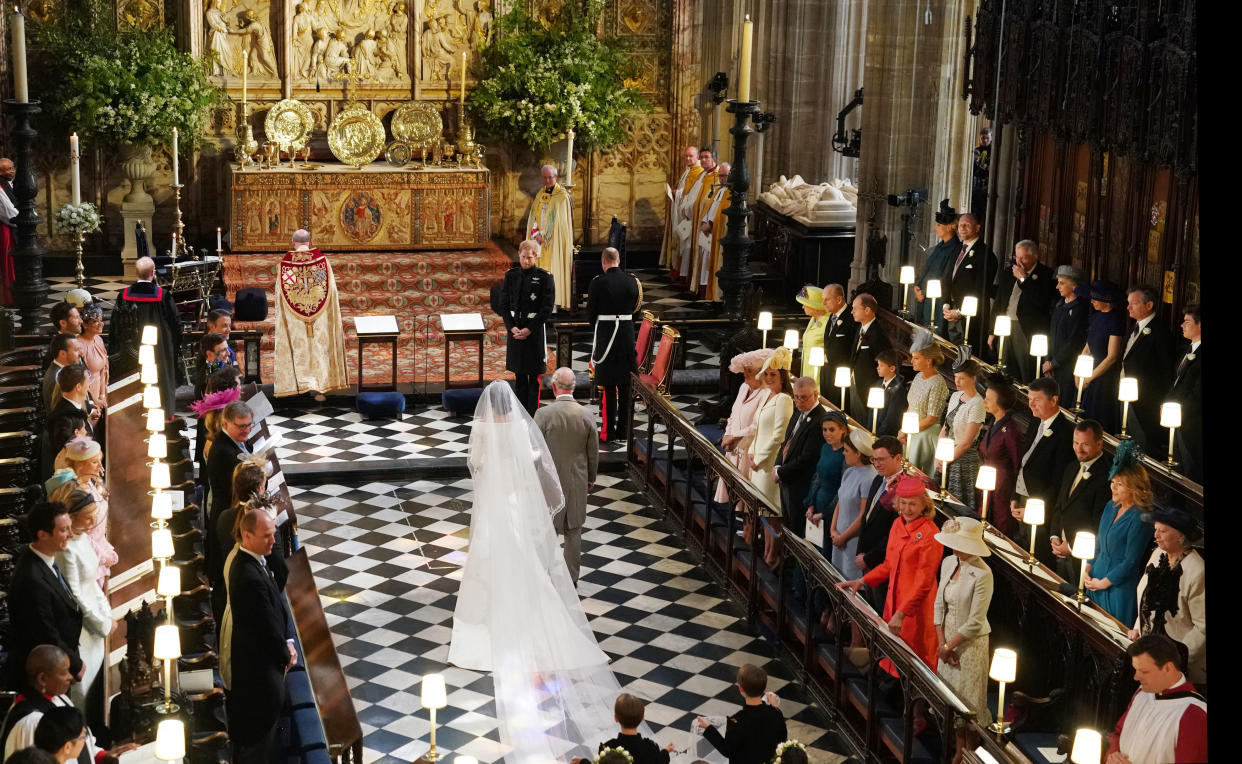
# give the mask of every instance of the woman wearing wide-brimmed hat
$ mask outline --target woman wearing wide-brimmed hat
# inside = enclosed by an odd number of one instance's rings
[[[977,720],[986,725],[990,719],[987,700],[990,625],[986,616],[993,592],[993,575],[990,568],[981,558],[991,555],[985,542],[983,524],[974,518],[961,517],[948,520],[934,538],[954,553],[942,561],[934,611],[938,658],[937,673],[977,715]]]
[[[1203,559],[1191,545],[1199,536],[1198,525],[1189,513],[1175,507],[1155,509],[1142,515],[1141,520],[1154,524],[1154,536],[1157,545],[1137,586],[1139,609],[1138,617],[1129,635],[1132,640],[1150,633],[1162,633],[1186,647],[1188,654],[1186,677],[1200,689],[1206,682],[1205,568]]]

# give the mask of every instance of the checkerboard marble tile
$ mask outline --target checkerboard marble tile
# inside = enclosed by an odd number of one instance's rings
[[[425,673],[443,672],[449,687],[448,708],[438,712],[437,746],[444,751],[476,756],[482,762],[498,762],[502,755],[489,675],[446,666],[456,593],[467,552],[471,483],[470,479],[291,488],[299,517],[299,538],[308,551],[324,609],[364,732],[364,762],[410,762],[429,749],[429,724],[418,698],[418,682]],[[628,480],[602,474],[590,495],[579,592],[592,627],[622,688],[649,701],[646,716],[658,742],[682,744],[695,715],[726,714],[740,703],[732,683],[737,666],[749,662],[764,666],[771,676],[770,689],[779,693],[791,736],[813,746],[811,761],[837,764],[844,748],[819,708],[813,707],[764,639],[752,635],[734,605],[728,602]]]
[[[281,435],[276,454],[283,464],[408,460],[438,460],[446,457],[465,456],[473,417],[451,417],[439,405],[419,406],[408,412],[402,420],[365,419],[353,409],[334,405],[331,398],[326,406],[304,409],[282,407],[268,419],[272,433]],[[697,416],[701,395],[673,395],[672,402],[689,417]],[[645,434],[646,416],[642,406],[636,406],[634,429]],[[624,443],[604,443],[600,448],[606,453],[624,451]],[[598,403],[583,402],[598,423]]]

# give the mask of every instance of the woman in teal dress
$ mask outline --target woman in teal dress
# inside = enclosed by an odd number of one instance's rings
[[[1133,623],[1137,613],[1137,586],[1153,535],[1153,526],[1141,520],[1142,513],[1149,511],[1153,503],[1153,495],[1146,470],[1132,455],[1134,449],[1125,447],[1133,441],[1124,441],[1118,450],[1110,480],[1112,498],[1104,507],[1096,539],[1096,557],[1089,563],[1084,584],[1091,599],[1123,623]]]
[[[845,467],[844,461],[843,442],[849,433],[849,426],[844,415],[835,410],[827,413],[822,421],[822,430],[825,444],[821,449],[819,460],[807,494],[806,518],[817,526],[823,527],[824,517],[831,519]],[[826,558],[830,558],[831,548],[830,534],[826,532],[821,550]]]

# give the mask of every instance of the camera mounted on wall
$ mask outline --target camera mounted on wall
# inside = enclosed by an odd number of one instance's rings
[[[845,119],[853,110],[863,104],[863,88],[859,88],[855,93],[852,99],[837,115],[837,126],[836,131],[832,138],[831,145],[834,150],[846,157],[859,158],[861,145],[861,129],[852,129],[847,133],[845,126]]]
[[[712,100],[713,104],[720,104],[725,100],[725,96],[728,86],[728,75],[724,72],[717,72],[708,83],[707,88],[712,94]]]
[[[918,189],[912,188],[900,194],[890,195],[887,196],[887,201],[890,206],[897,207],[904,207],[916,208],[922,204],[927,203],[928,199],[928,193],[927,189]]]

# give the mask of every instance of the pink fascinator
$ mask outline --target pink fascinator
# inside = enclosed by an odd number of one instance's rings
[[[190,407],[198,417],[202,417],[209,411],[224,409],[229,403],[240,399],[240,388],[231,388],[206,395],[201,400],[190,404]]]

